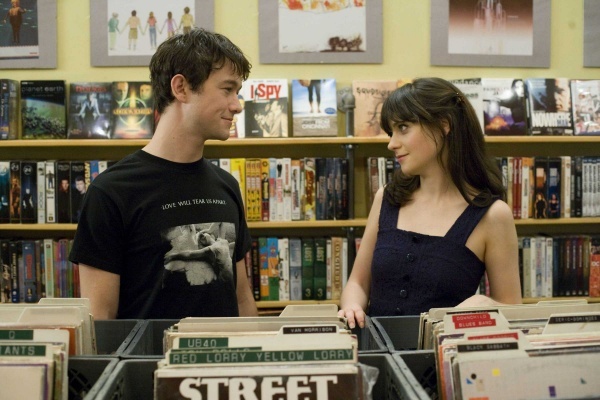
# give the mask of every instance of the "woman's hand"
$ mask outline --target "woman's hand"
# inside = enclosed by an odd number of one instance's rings
[[[365,324],[366,315],[363,309],[358,305],[353,305],[340,310],[339,309],[338,316],[346,318],[350,329],[354,329],[357,324],[360,328],[364,328]]]
[[[501,305],[503,303],[500,303],[487,296],[476,294],[466,299],[455,307],[484,307]]]

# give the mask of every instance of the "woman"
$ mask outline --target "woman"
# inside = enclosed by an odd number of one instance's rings
[[[172,15],[172,12],[169,11],[167,14],[167,17],[164,22],[162,28],[161,26],[160,32],[161,34],[166,25],[167,28],[167,37],[169,38],[173,36],[178,29],[178,28],[177,24]]]
[[[150,44],[152,49],[156,49],[157,45],[156,34],[156,26],[157,20],[152,11],[151,11],[147,20],[146,28],[144,29],[149,29]]]
[[[351,275],[342,295],[339,315],[348,318],[349,327],[364,326],[365,310],[372,316],[391,315],[415,315],[435,307],[470,306],[522,302],[518,268],[518,242],[511,209],[501,200],[505,195],[500,173],[493,160],[486,155],[485,144],[477,116],[464,94],[452,84],[440,78],[422,78],[406,84],[394,91],[384,103],[381,116],[381,127],[390,137],[389,147],[400,165],[391,183],[377,191]],[[485,271],[489,279],[491,298],[475,294]]]

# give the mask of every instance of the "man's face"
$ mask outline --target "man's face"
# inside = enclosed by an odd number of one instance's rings
[[[274,101],[271,108],[272,108],[273,113],[278,114],[281,110],[281,106],[278,101]]]
[[[118,82],[117,85],[115,92],[116,94],[116,100],[120,102],[124,100],[125,100],[126,97],[128,93],[128,83],[126,82]]]
[[[145,101],[151,98],[152,96],[152,89],[151,85],[147,84],[144,84],[140,86],[140,95],[141,99]]]
[[[203,139],[211,139],[226,140],[230,135],[230,129],[234,116],[242,111],[240,103],[237,93],[240,90],[242,82],[241,77],[235,74],[230,64],[225,64],[225,66],[212,72],[199,90],[189,96],[189,101],[184,104],[185,115],[183,116],[190,122],[189,126],[195,131],[202,135]]]
[[[64,179],[62,180],[61,181],[61,187],[62,191],[67,192],[69,188],[69,184],[68,180]]]
[[[82,180],[77,180],[75,183],[76,189],[81,193],[85,193],[86,188],[85,186],[85,182]]]

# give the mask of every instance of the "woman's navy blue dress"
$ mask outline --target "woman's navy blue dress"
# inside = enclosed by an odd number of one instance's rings
[[[490,207],[477,207],[469,204],[444,237],[432,236],[396,229],[400,209],[383,199],[380,213],[378,234],[372,262],[372,280],[368,316],[418,315],[432,308],[443,307],[453,307],[475,294],[485,271],[485,264],[469,249],[465,245],[469,236]]]

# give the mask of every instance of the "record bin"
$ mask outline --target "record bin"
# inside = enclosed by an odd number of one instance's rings
[[[416,350],[418,346],[418,341],[420,321],[420,316],[416,315],[408,316],[396,316],[372,317],[373,324],[380,335],[388,350],[391,353],[398,351],[412,350]]]
[[[386,353],[388,350],[382,337],[375,326],[372,317],[366,316],[364,328],[356,328],[351,331],[358,336],[358,350],[359,354],[380,353]]]
[[[113,370],[104,386],[97,392],[96,400],[120,400],[149,399],[153,398],[154,380],[153,375],[157,367],[158,359],[122,359]],[[379,374],[373,390],[373,400],[418,399],[423,399],[416,395],[415,389],[406,379],[400,371],[399,367],[390,354],[382,353],[373,353],[369,354],[359,354],[358,358],[359,362],[379,369]]]
[[[415,351],[406,351],[396,352],[391,355],[396,364],[398,365],[405,381],[413,388],[417,399],[438,399],[437,377],[434,350],[417,350]]]
[[[97,393],[95,399],[118,400],[153,399],[153,392],[154,372],[157,368],[158,359],[144,358],[146,359],[127,359],[119,361],[103,386]]]
[[[97,357],[116,356],[121,356],[129,345],[138,331],[144,325],[144,320],[132,319],[126,319],[122,320],[102,320],[94,321],[94,325],[96,336]],[[91,355],[83,355],[88,358]]]
[[[136,358],[163,358],[164,354],[163,343],[164,331],[179,321],[174,319],[151,319],[145,320],[135,335],[128,346],[120,356],[125,359]],[[361,329],[355,328],[352,332],[357,335],[358,341],[358,350],[359,354],[368,353],[383,353],[387,352],[387,348],[369,317],[367,317],[365,327]]]
[[[155,359],[164,358],[164,353],[163,342],[165,330],[179,322],[179,319],[149,319],[144,321],[123,353],[122,358],[127,359],[134,358],[138,359],[142,358]]]
[[[414,382],[408,381],[391,355],[386,353],[359,354],[359,362],[371,366],[378,368],[379,373],[372,395],[372,400],[386,399],[384,400],[401,399],[417,400],[426,399],[418,395],[417,391],[419,387],[415,386]]]
[[[68,396],[69,400],[78,400],[83,399],[88,400],[95,399],[98,392],[106,384],[111,373],[118,364],[119,359],[115,357],[88,357],[80,356],[75,358],[71,357],[68,362]]]

